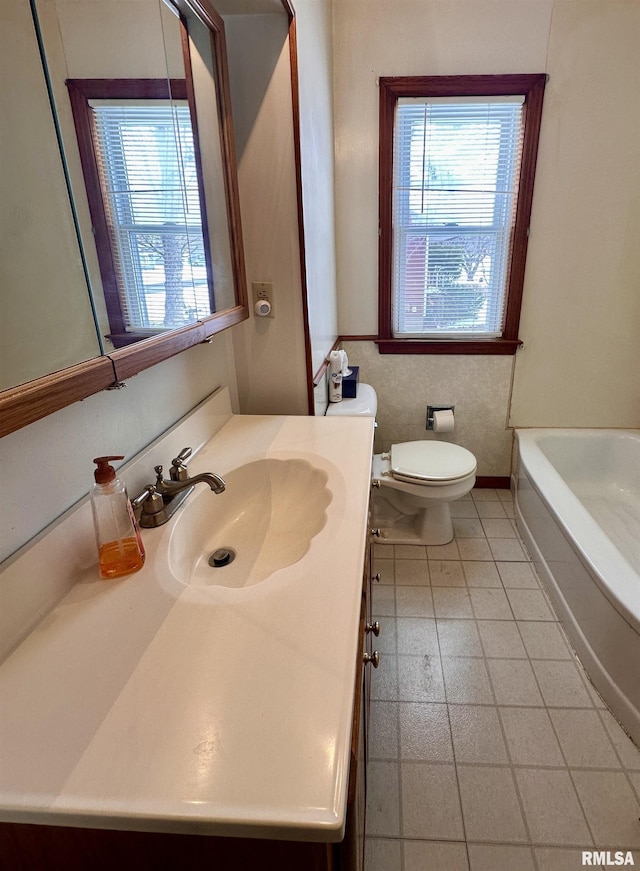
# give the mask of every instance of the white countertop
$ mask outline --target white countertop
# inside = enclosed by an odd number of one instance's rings
[[[327,472],[331,497],[325,525],[300,561],[245,589],[213,588],[207,601],[193,600],[188,588],[156,577],[157,559],[175,522],[142,533],[148,557],[141,572],[115,582],[98,580],[96,564],[87,569],[64,598],[0,666],[0,819],[6,821],[321,841],[341,840],[344,828],[363,563],[368,535],[367,522],[373,419],[233,416],[189,464],[190,475],[208,470],[223,475],[258,458],[301,457]],[[156,462],[168,461],[160,449]]]

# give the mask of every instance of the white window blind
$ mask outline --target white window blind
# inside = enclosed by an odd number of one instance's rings
[[[393,328],[395,337],[499,337],[503,331],[505,287],[508,272],[522,145],[522,112],[524,97],[508,97],[400,98],[397,103],[394,129],[392,311]]]
[[[90,100],[94,122],[94,135],[102,190],[115,264],[120,301],[128,331],[156,333],[161,328],[174,328],[212,313],[205,258],[197,172],[189,107],[186,101],[155,100]]]

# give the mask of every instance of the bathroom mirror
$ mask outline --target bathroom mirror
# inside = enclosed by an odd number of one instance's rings
[[[0,323],[0,391],[102,354],[102,348],[96,329],[81,253],[79,249],[55,128],[29,5],[25,0],[9,0],[2,8],[0,31],[0,51],[3,87],[0,91],[0,152],[2,159],[0,210],[0,289],[2,304]]]
[[[33,21],[26,0],[8,0],[6,12],[10,27],[2,27],[2,52],[13,77],[2,98],[2,147],[14,170],[6,181],[10,197],[2,197],[2,276],[3,315],[0,339],[0,436],[176,354],[248,316],[224,27],[216,10],[205,0],[31,0]],[[110,156],[111,164],[89,167],[87,153]],[[126,318],[113,319],[114,299]],[[180,155],[178,163],[168,164],[168,150]],[[96,195],[103,198],[102,219],[96,207]],[[122,277],[131,279],[131,287],[122,289]],[[113,241],[125,240],[117,251]],[[56,107],[52,116],[48,96]]]

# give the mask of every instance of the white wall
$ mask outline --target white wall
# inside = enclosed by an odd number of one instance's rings
[[[299,82],[301,154],[307,289],[310,335],[312,354],[312,373],[316,373],[337,338],[336,252],[334,188],[334,144],[332,74],[333,70],[332,53],[333,49],[331,3],[326,0],[295,0],[297,31]]]
[[[544,113],[521,329],[526,348],[513,357],[497,368],[485,357],[450,358],[450,367],[435,357],[381,357],[378,364],[365,347],[360,353],[379,395],[381,409],[403,397],[403,410],[394,431],[397,438],[417,437],[426,394],[447,402],[458,392],[475,400],[466,413],[480,406],[491,411],[473,427],[483,433],[487,462],[480,457],[479,474],[508,475],[510,466],[508,422],[514,376],[511,424],[640,426],[638,371],[640,363],[638,257],[632,241],[638,222],[638,142],[637,125],[638,55],[635,44],[640,24],[640,7],[635,0],[555,0],[342,0],[334,5],[334,78],[336,161],[336,222],[339,330],[343,335],[377,333],[378,109],[377,77],[399,75],[487,74],[548,71],[551,77]],[[416,372],[429,390],[414,391]],[[351,345],[350,361],[358,363],[358,344]],[[595,254],[604,249],[609,256],[598,263]],[[609,133],[623,141],[613,146]]]
[[[273,283],[275,318],[257,318],[251,309],[251,318],[233,329],[233,338],[240,408],[245,413],[307,414],[308,407],[302,300],[289,50],[286,15],[240,15],[226,17],[225,22],[229,52],[234,120],[239,139],[238,174],[245,258],[249,295],[253,281]]]

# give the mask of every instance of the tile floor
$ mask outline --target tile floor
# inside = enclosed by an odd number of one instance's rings
[[[572,653],[516,532],[511,493],[506,490],[477,490],[453,505],[455,541],[442,547],[375,545],[373,570],[381,573],[381,582],[373,587],[373,610],[383,629],[376,643],[382,661],[372,677],[372,690],[365,871],[571,871],[582,867],[582,850],[610,850],[631,851],[636,866],[640,866],[640,754],[602,704]]]

